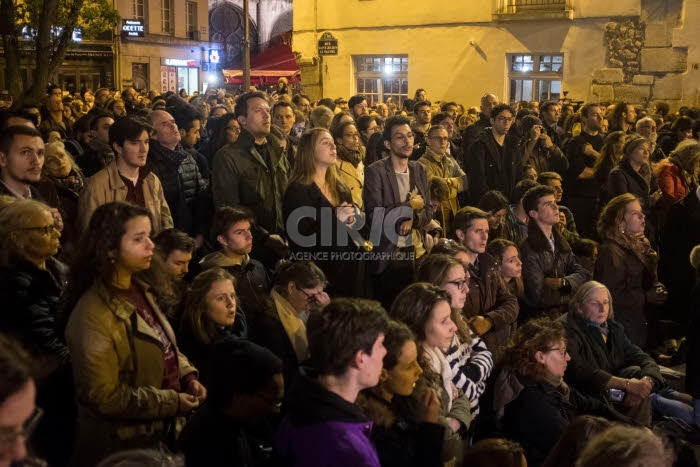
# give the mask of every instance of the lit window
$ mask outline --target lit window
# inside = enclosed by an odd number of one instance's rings
[[[365,95],[370,106],[386,102],[390,97],[394,103],[400,106],[404,100],[408,98],[408,57],[404,55],[363,56],[354,56],[356,84],[356,93]]]
[[[161,31],[164,33],[173,33],[173,4],[174,0],[161,0]]]
[[[523,101],[560,100],[563,74],[563,54],[508,54],[510,86],[510,102]]]

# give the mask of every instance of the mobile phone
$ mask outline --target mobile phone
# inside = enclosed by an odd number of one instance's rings
[[[619,389],[611,388],[609,390],[609,396],[611,401],[614,402],[618,402],[616,403],[622,402],[625,396],[625,391]]]

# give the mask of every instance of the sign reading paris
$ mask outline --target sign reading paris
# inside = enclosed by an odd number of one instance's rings
[[[338,41],[330,32],[325,32],[322,36],[318,43],[318,52],[319,56],[328,55],[338,55]]]

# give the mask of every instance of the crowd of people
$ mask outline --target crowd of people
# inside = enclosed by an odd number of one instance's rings
[[[700,109],[682,108],[674,115],[664,103],[639,109],[630,103],[502,102],[486,93],[477,108],[429,100],[424,88],[400,102],[372,103],[363,95],[314,102],[281,80],[275,92],[251,91],[235,96],[218,89],[199,95],[100,89],[71,96],[53,84],[42,103],[20,102],[0,115],[0,465],[103,466],[126,465],[249,466],[498,466],[696,465],[687,443],[700,439],[700,288],[694,286],[700,260]],[[687,364],[685,382],[667,366]]]

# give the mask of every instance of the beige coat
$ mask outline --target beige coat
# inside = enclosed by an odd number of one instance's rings
[[[354,204],[361,210],[363,210],[362,190],[363,184],[363,178],[362,174],[364,167],[361,162],[357,169],[349,162],[337,159],[336,164],[336,172],[339,180],[345,184],[350,191]]]
[[[89,466],[110,453],[130,447],[157,446],[158,441],[164,438],[168,425],[175,422],[178,411],[179,397],[177,391],[160,389],[162,384],[165,353],[163,345],[157,334],[135,311],[133,305],[123,298],[112,293],[100,282],[96,282],[79,300],[70,316],[66,330],[66,338],[71,353],[76,397],[79,410],[78,429],[73,465]],[[176,343],[174,333],[145,285],[140,283],[144,288],[146,297],[172,343]],[[178,350],[180,378],[197,371]]]
[[[84,232],[88,227],[91,216],[98,207],[109,202],[126,201],[127,188],[120,176],[117,167],[115,160],[106,167],[89,179],[79,196],[78,215],[80,232]],[[174,226],[170,210],[165,199],[161,183],[155,174],[149,172],[143,182],[143,187],[145,206],[151,213],[153,222],[153,236],[163,230]]]

